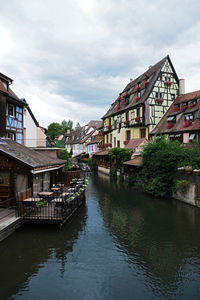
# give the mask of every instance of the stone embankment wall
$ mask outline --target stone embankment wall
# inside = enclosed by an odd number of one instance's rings
[[[195,174],[194,172],[189,173],[185,172],[181,173],[178,173],[178,180],[185,180],[189,182],[190,182],[185,192],[182,192],[177,190],[173,195],[174,198],[181,201],[194,206],[199,207],[200,207],[200,176]]]

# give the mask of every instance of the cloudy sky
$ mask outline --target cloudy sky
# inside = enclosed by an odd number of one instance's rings
[[[186,93],[200,88],[200,0],[152,0],[144,0],[137,1],[131,0],[14,0],[4,1],[0,0],[0,34],[1,38],[0,57],[0,71],[15,80],[11,87],[20,98],[25,98],[41,126],[46,126],[52,122],[60,122],[64,119],[70,119],[83,125],[92,119],[100,119],[105,112],[131,78],[135,78],[146,70],[148,66],[154,64],[169,53],[179,78],[186,78]]]

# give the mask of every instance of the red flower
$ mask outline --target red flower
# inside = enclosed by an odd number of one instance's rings
[[[123,98],[121,101],[121,105],[123,105],[125,103],[125,99]]]
[[[124,125],[129,125],[129,120],[125,120],[127,121],[124,121]]]
[[[180,108],[181,111],[184,111],[187,107],[187,105],[181,105]]]
[[[188,108],[193,108],[194,106],[193,102],[192,104],[191,102],[188,106]]]
[[[173,112],[176,112],[180,110],[181,109],[177,106],[174,106],[173,108]]]
[[[149,82],[147,80],[145,81],[144,82],[144,86],[147,86]]]
[[[136,117],[134,118],[135,122],[139,122],[140,121],[140,117]]]
[[[128,91],[126,91],[124,95],[124,97],[127,97],[128,95]]]
[[[123,145],[127,145],[129,141],[127,140],[126,139],[123,143],[125,144]]]
[[[167,129],[171,129],[174,125],[174,123],[171,122],[167,123],[167,127],[166,125]]]
[[[121,96],[118,96],[117,100],[118,102],[121,98]]]
[[[105,127],[109,130],[111,127],[112,126],[108,125]]]
[[[137,85],[136,84],[135,91],[137,91],[141,88],[139,87],[141,86]]]
[[[140,99],[137,95],[135,98],[134,98],[135,103],[136,102]]]
[[[189,120],[183,122],[183,127],[189,127],[191,125],[191,121]]]
[[[162,104],[164,100],[159,98],[158,98],[154,100],[156,101],[156,102],[160,104]]]
[[[118,111],[120,108],[120,106],[118,104],[116,108]]]

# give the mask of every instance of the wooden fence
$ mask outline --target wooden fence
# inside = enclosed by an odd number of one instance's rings
[[[72,181],[72,179],[76,178],[80,178],[81,176],[81,171],[79,170],[75,170],[77,171],[67,171],[64,173],[63,174],[63,183],[65,186],[69,186],[71,181]]]

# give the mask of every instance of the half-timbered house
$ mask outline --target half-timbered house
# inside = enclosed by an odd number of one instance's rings
[[[178,140],[186,144],[192,143],[194,141],[200,141],[200,91],[194,91],[196,92],[187,93],[179,96],[175,100],[167,112],[160,121],[151,133],[152,136],[156,135],[164,134],[170,139],[174,140]]]
[[[4,136],[9,138],[19,143],[23,144],[23,109],[26,104],[23,99],[19,99],[13,91],[11,90],[10,85],[12,84],[13,80],[5,75],[1,73],[0,74],[0,137]]]
[[[103,117],[104,127],[103,129],[104,133],[104,144],[108,147],[123,147],[128,144],[129,140],[137,138],[145,138],[149,139],[150,133],[159,122],[174,100],[179,94],[179,80],[169,56],[167,56],[153,66],[150,66],[149,69],[136,79],[131,81],[119,95],[117,99],[112,104],[110,108]]]

